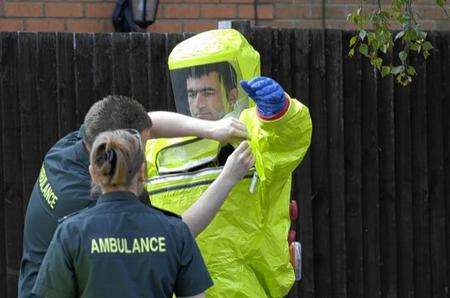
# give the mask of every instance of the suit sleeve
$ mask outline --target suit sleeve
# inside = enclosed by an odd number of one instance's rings
[[[260,179],[269,183],[274,179],[283,179],[289,176],[292,172],[300,163],[306,154],[311,141],[312,128],[312,124],[308,108],[297,100],[288,98],[288,106],[284,112],[271,119],[264,119],[257,113],[255,108],[245,110],[241,115],[241,119],[247,126],[251,138],[250,142],[256,161],[256,167]]]

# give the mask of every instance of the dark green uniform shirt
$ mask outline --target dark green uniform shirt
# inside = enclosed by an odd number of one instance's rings
[[[64,220],[56,231],[42,265],[33,292],[46,297],[172,297],[173,292],[178,296],[192,296],[204,292],[212,283],[198,248],[185,223],[178,217],[145,205],[139,201],[135,195],[129,192],[111,192],[99,197],[96,206]]]
[[[21,263],[19,283],[19,297],[36,297],[31,292],[43,258],[58,224],[59,219],[69,214],[87,207],[95,205],[95,199],[90,194],[91,181],[88,169],[89,163],[89,155],[82,142],[82,130],[72,132],[57,142],[48,152],[45,157],[37,180],[32,192],[26,213],[25,219],[23,241],[23,253]]]

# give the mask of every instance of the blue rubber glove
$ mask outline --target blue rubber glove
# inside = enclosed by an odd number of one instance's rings
[[[261,76],[262,77],[257,77],[249,81],[242,80],[240,83],[245,92],[253,99],[257,106],[258,110],[261,115],[265,117],[269,117],[274,115],[278,113],[284,108],[286,103],[284,91],[282,87],[274,80],[270,78]]]

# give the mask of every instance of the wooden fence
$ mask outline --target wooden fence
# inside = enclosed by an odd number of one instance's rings
[[[312,145],[308,156],[295,174],[293,197],[299,201],[300,218],[296,224],[297,234],[303,246],[303,280],[295,285],[290,297],[445,297],[449,295],[450,271],[450,33],[431,32],[428,37],[435,47],[428,62],[412,57],[419,74],[409,88],[398,87],[391,77],[381,79],[367,61],[358,57],[351,59],[346,55],[351,32],[336,31],[254,28],[247,32],[249,39],[262,56],[262,73],[278,80],[290,94],[302,100],[310,109],[314,124]],[[175,110],[166,63],[168,54],[174,46],[188,35],[170,34],[142,34],[0,33],[0,297],[16,297],[25,209],[44,154],[59,137],[78,128],[91,104],[109,93],[133,96],[151,110]],[[397,52],[387,58],[396,57]]]

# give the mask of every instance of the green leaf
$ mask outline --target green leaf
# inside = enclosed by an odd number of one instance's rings
[[[396,66],[391,69],[391,73],[395,75],[396,75],[402,72],[403,70],[404,72],[404,66],[400,65],[402,66]]]
[[[433,47],[431,43],[427,41],[423,43],[422,46],[424,50],[424,51],[428,51],[432,49],[433,49]]]
[[[353,48],[351,49],[350,49],[349,53],[349,57],[353,57],[355,52],[355,49]]]
[[[415,76],[417,74],[415,68],[412,66],[408,66],[407,69],[407,74],[411,76]]]
[[[447,0],[436,0],[436,4],[441,7],[443,7],[446,1]]]
[[[399,54],[399,56],[400,60],[404,63],[406,60],[408,56],[408,55],[405,51],[401,51]]]
[[[385,44],[381,47],[381,51],[385,54],[386,54],[388,49],[388,45],[386,44]]]
[[[367,31],[363,30],[360,30],[359,35],[360,38],[363,42],[364,40],[367,35]]]
[[[372,65],[378,69],[380,69],[382,65],[383,61],[383,59],[381,58],[376,58],[371,60]]]
[[[350,44],[349,42],[350,47],[351,47],[355,44],[357,40],[357,36],[353,36],[350,40]]]
[[[382,77],[384,77],[390,74],[391,72],[391,68],[388,66],[382,66],[382,67],[381,71]]]
[[[426,60],[430,55],[431,54],[427,51],[423,51],[423,56]]]
[[[359,52],[364,55],[367,56],[368,56],[368,48],[367,44],[361,44],[359,47]]]
[[[415,51],[419,53],[421,49],[421,45],[416,43],[412,43],[410,46],[410,50]]]

